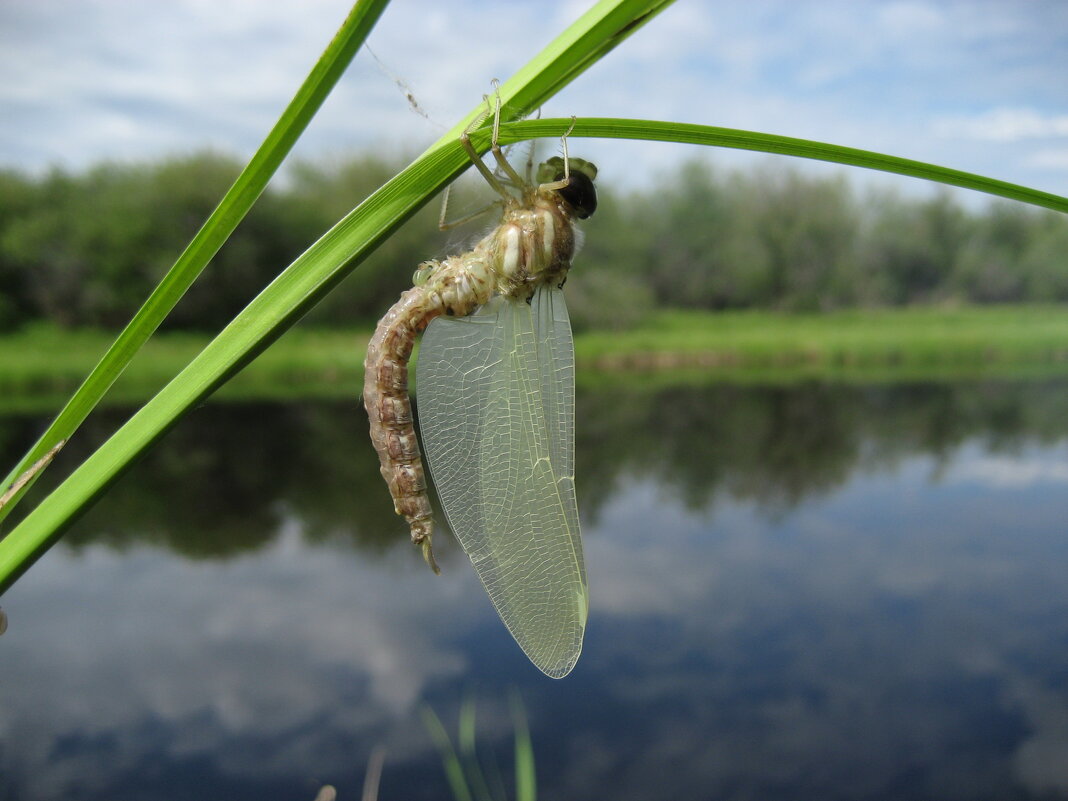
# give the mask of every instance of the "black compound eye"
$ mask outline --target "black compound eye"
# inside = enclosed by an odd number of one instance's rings
[[[597,202],[596,190],[592,180],[585,173],[577,171],[571,171],[569,177],[569,184],[557,190],[558,194],[575,210],[575,216],[581,219],[585,219],[591,216],[596,210]],[[557,180],[563,180],[563,174],[559,174]]]

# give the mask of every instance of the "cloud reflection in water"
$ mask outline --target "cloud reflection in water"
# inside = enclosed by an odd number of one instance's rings
[[[586,650],[572,678],[551,683],[523,661],[460,555],[453,551],[441,580],[428,575],[402,537],[386,551],[354,550],[347,535],[326,536],[305,509],[346,508],[344,498],[300,504],[273,497],[279,527],[254,549],[196,559],[165,548],[102,536],[54,549],[3,600],[12,625],[0,642],[0,766],[10,798],[153,796],[313,797],[316,783],[329,781],[354,795],[367,754],[376,742],[390,747],[381,798],[440,798],[444,781],[413,709],[424,698],[447,713],[470,686],[497,700],[518,684],[530,713],[543,798],[642,797],[996,798],[1068,795],[1068,552],[1065,436],[1016,437],[1008,451],[977,432],[932,450],[883,444],[870,432],[857,439],[838,421],[836,438],[854,461],[848,469],[828,464],[812,492],[786,507],[759,503],[760,483],[730,462],[715,465],[716,485],[677,484],[672,473],[629,468],[600,480],[585,534],[593,606]],[[478,731],[487,744],[505,748],[510,727],[500,704],[491,703]],[[89,522],[103,531],[111,521],[107,498]],[[671,459],[646,450],[645,465]],[[779,454],[780,466],[804,461]]]

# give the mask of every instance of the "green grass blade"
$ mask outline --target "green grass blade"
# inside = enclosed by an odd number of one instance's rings
[[[441,755],[444,771],[451,790],[457,801],[473,801],[470,790],[467,785],[463,768],[450,739],[443,725],[438,717],[429,706],[423,706],[421,710],[424,724]]]
[[[470,164],[457,139],[464,126],[485,108],[481,103],[461,123],[331,229],[256,297],[194,360],[33,510],[0,544],[0,594],[55,542],[77,515],[109,487],[128,466],[186,413],[254,358],[304,314],[398,226]],[[502,100],[538,105],[587,66],[667,4],[662,0],[602,0],[501,87]],[[488,135],[483,128],[472,140],[483,150],[488,147]]]
[[[466,124],[484,110],[481,104],[416,162],[383,187],[309,249],[241,313],[190,365],[0,543],[0,592],[4,591],[60,534],[62,530],[136,458],[185,413],[261,352],[401,223],[469,164],[456,138]],[[885,170],[971,188],[1064,211],[1068,210],[1068,199],[948,169],[874,153],[784,137],[703,126],[642,121],[585,119],[578,122],[572,135],[612,138],[635,138],[716,145],[787,154]],[[539,104],[666,4],[655,0],[603,0],[500,89],[507,115],[517,115]],[[504,126],[505,141],[561,134],[572,121],[542,120]],[[488,146],[488,133],[483,129],[472,134],[473,143],[482,151]]]
[[[61,440],[13,481],[0,496],[0,510],[3,510],[6,505],[22,491],[24,487],[34,480],[39,473],[45,469],[65,443],[65,440]]]
[[[468,697],[461,703],[457,735],[460,754],[465,768],[465,773],[470,779],[473,789],[473,794],[476,801],[492,801],[492,797],[489,791],[478,760],[476,739],[477,727],[476,720],[477,714],[476,703],[473,697]]]
[[[163,279],[47,429],[0,486],[11,485],[60,441],[70,437],[109,389],[147,339],[151,336],[245,216],[294,144],[345,70],[390,0],[359,0],[265,140],[211,215]],[[28,482],[0,510],[1,521],[32,482]]]
[[[517,691],[513,691],[510,699],[515,731],[515,759],[516,801],[536,801],[536,776],[534,754],[524,707]]]
[[[928,180],[973,190],[1063,212],[1068,212],[1068,198],[987,177],[922,162],[854,148],[814,141],[764,133],[685,123],[609,118],[578,118],[571,133],[572,137],[631,139],[696,144],[787,155],[860,167]],[[503,145],[534,138],[559,136],[572,125],[572,120],[544,119],[510,123],[501,127],[500,140]]]
[[[504,84],[499,88],[503,105],[502,120],[506,121],[532,114],[549,98],[671,4],[674,0],[601,0]],[[471,115],[446,135],[444,139],[455,139],[475,115]]]

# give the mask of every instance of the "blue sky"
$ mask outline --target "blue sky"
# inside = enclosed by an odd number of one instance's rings
[[[824,140],[952,166],[1068,195],[1068,3],[1061,0],[875,0],[859,1],[751,0],[745,4],[680,0],[546,105],[545,116],[613,116],[684,120]],[[55,164],[77,169],[102,159],[139,160],[209,147],[243,156],[251,154],[348,10],[349,0],[172,0],[160,4],[131,0],[4,0],[0,8],[0,164],[38,171]],[[439,126],[449,126],[476,103],[493,77],[505,79],[591,4],[574,0],[502,2],[471,0],[394,0],[369,41],[390,72],[401,75]],[[412,113],[392,79],[362,51],[295,151],[305,158],[334,158],[366,145],[414,153],[437,137],[440,128]],[[586,141],[572,150],[597,161],[605,178],[617,184],[645,184],[696,151],[680,145]],[[727,165],[752,164],[754,156],[712,150],[713,161]],[[885,179],[909,190],[925,185]]]

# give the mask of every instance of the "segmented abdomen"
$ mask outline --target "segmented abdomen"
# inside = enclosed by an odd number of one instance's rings
[[[425,262],[417,272],[424,282],[406,291],[380,321],[369,344],[365,365],[364,403],[369,417],[371,438],[380,460],[380,468],[394,501],[395,511],[409,522],[413,542],[422,546],[427,563],[437,572],[430,545],[433,526],[424,467],[416,437],[408,387],[408,365],[416,337],[437,315],[448,314],[460,317],[468,315],[498,292],[529,298],[538,282],[560,283],[566,274],[574,247],[574,233],[568,217],[560,210],[558,202],[538,200],[533,208],[508,208],[500,225],[477,244],[473,251],[437,262]]]
[[[407,289],[380,321],[369,344],[365,362],[364,403],[369,418],[371,439],[380,459],[380,471],[390,490],[396,512],[409,523],[413,543],[421,545],[427,562],[437,572],[430,545],[433,525],[424,467],[416,435],[408,387],[408,367],[416,336],[422,332],[433,318],[445,313],[464,317],[488,299],[490,292],[483,270],[470,270],[468,262],[482,263],[474,253],[450,258],[443,263],[427,262],[422,267],[435,275],[429,284]],[[456,292],[458,286],[466,291]]]
[[[380,321],[369,344],[365,362],[364,403],[369,417],[371,438],[380,460],[380,470],[394,500],[395,511],[409,522],[413,542],[417,544],[428,542],[432,533],[432,514],[426,490],[426,479],[414,427],[408,388],[408,365],[416,337],[440,311],[435,309],[424,287],[415,287],[404,292],[398,301]]]

